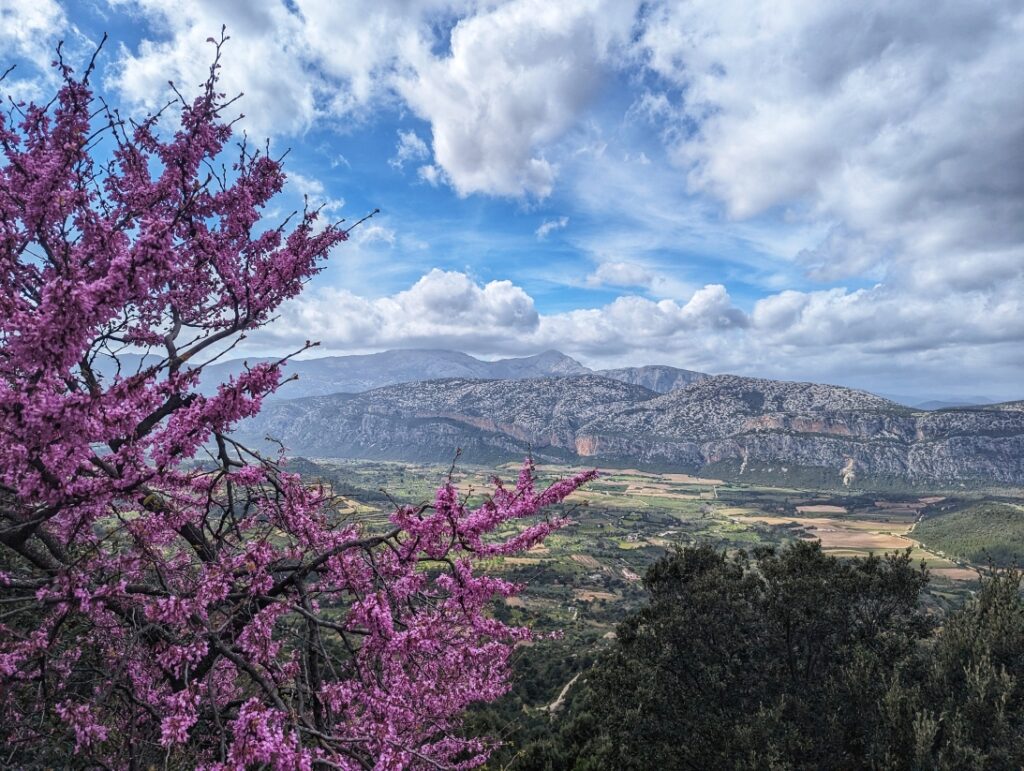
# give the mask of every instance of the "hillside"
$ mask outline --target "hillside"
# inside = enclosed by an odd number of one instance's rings
[[[603,412],[639,403],[657,396],[647,389],[592,375],[574,377],[507,380],[444,379],[390,386],[359,394],[338,394],[269,403],[258,417],[240,426],[239,434],[250,441],[268,435],[280,440],[292,451],[315,457],[342,457],[445,461],[451,459],[460,446],[471,463],[522,458],[532,445],[541,457],[568,459],[575,456],[575,438],[580,425]]]
[[[1024,484],[1024,411],[1010,405],[981,409],[949,409],[936,412],[916,411],[866,392],[829,385],[784,382],[727,375],[707,377],[662,396],[644,387],[592,375],[520,380],[447,379],[383,387],[360,394],[341,394],[268,403],[261,415],[240,427],[238,434],[251,443],[269,435],[282,441],[292,452],[317,457],[445,461],[461,446],[466,462],[477,463],[516,459],[531,450],[540,459],[643,466],[750,479],[853,486],[887,484]]]
[[[947,555],[982,565],[990,563],[1005,566],[1021,565],[1024,560],[1024,506],[1007,502],[985,501],[947,510],[925,518],[915,528],[914,537],[931,548]]]

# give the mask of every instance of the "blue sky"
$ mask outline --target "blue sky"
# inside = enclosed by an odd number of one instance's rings
[[[85,60],[105,31],[110,37],[101,59],[103,95],[128,111],[142,112],[164,100],[168,79],[185,90],[201,81],[212,52],[206,39],[228,25],[222,82],[228,92],[242,92],[243,127],[288,155],[289,187],[279,204],[283,213],[307,194],[333,215],[355,220],[377,206],[383,211],[333,254],[328,267],[270,329],[250,341],[251,352],[282,351],[311,336],[332,354],[406,347],[452,347],[482,356],[524,355],[555,347],[593,366],[660,363],[708,371],[833,382],[923,398],[953,396],[1024,398],[1024,84],[1024,6],[1019,2],[769,2],[493,1],[165,0],[0,0],[0,49],[18,68],[4,85],[18,97],[44,96],[52,84],[47,66],[57,40],[64,39],[71,57]]]

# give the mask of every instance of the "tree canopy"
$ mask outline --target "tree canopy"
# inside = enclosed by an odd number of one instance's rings
[[[824,554],[817,542],[799,542],[780,550],[766,549],[729,556],[706,545],[681,549],[654,564],[645,578],[650,602],[620,625],[616,642],[587,674],[554,738],[526,747],[517,769],[881,768],[1012,769],[1024,764],[1024,609],[1018,572],[1008,570],[986,578],[978,595],[945,620],[928,611],[921,599],[928,572],[912,564],[908,553],[843,561]]]

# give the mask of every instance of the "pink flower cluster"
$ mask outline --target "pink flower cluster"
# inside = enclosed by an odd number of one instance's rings
[[[499,483],[479,507],[469,507],[450,483],[442,485],[433,504],[395,510],[388,528],[375,533],[337,513],[329,488],[308,485],[281,464],[234,442],[230,431],[278,387],[286,361],[255,366],[206,396],[196,390],[205,365],[248,331],[266,324],[283,301],[296,295],[346,233],[337,225],[318,226],[316,211],[303,211],[291,228],[264,224],[263,210],[285,182],[280,163],[242,142],[231,162],[225,162],[230,131],[215,62],[200,97],[138,123],[127,123],[94,99],[88,79],[59,64],[63,84],[54,102],[0,115],[0,390],[0,683],[0,749],[13,765],[60,765],[73,752],[81,764],[120,768],[172,765],[222,769],[269,768],[472,768],[485,761],[490,742],[459,737],[460,716],[469,704],[505,693],[510,651],[530,631],[504,625],[488,612],[493,598],[513,595],[520,587],[476,571],[476,561],[528,550],[568,520],[540,515],[594,476],[587,472],[538,491],[530,462],[512,488]]]

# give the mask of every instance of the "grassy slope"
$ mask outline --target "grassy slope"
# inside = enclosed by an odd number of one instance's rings
[[[976,563],[984,564],[991,561],[998,565],[1024,564],[1024,505],[986,501],[955,510],[927,517],[915,528],[914,537],[931,548]]]

